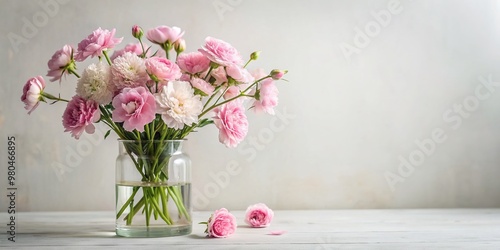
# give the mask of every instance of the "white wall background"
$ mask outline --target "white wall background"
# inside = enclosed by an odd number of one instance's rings
[[[202,45],[206,35],[227,40],[247,56],[254,50],[264,51],[253,67],[289,69],[288,83],[280,82],[280,104],[277,111],[288,116],[249,115],[251,128],[247,139],[240,149],[231,150],[218,143],[215,126],[189,136],[188,150],[194,163],[193,176],[196,209],[212,209],[223,207],[240,210],[253,203],[264,202],[274,209],[381,208],[500,207],[500,69],[500,1],[409,1],[369,0],[315,1],[214,0],[206,1],[59,1],[57,11],[47,13],[41,5],[55,1],[32,1],[0,0],[0,69],[0,128],[1,190],[6,190],[6,136],[16,136],[17,162],[18,211],[77,210],[114,210],[114,163],[118,143],[112,138],[104,141],[98,136],[84,136],[78,142],[62,131],[61,119],[64,105],[41,105],[31,116],[27,115],[20,100],[22,86],[29,77],[46,74],[46,63],[55,51],[67,43],[75,45],[97,27],[117,28],[117,35],[132,43],[130,28],[137,23],[146,29],[161,25],[178,26],[184,28],[189,52]],[[51,83],[47,90],[68,97],[73,95],[76,81],[70,78],[62,84]],[[388,11],[388,4],[397,6],[386,26],[378,24],[371,12]],[[440,133],[437,140],[425,156],[415,141],[429,142],[433,133]],[[227,164],[237,164],[241,172],[223,179]],[[356,52],[347,57],[341,49],[348,44],[357,48]],[[363,42],[358,31],[367,28],[372,36]],[[25,38],[22,43],[14,44],[8,39],[14,34]],[[401,157],[419,166],[402,169]],[[23,30],[26,20],[36,25],[36,30]],[[2,194],[0,211],[6,211],[7,197]],[[487,89],[480,79],[492,79]],[[395,183],[387,181],[388,174]],[[79,64],[80,71],[87,65]]]

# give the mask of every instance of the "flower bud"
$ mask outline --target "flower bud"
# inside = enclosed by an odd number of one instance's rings
[[[287,70],[285,70],[273,69],[270,74],[270,76],[271,76],[273,80],[280,80],[284,75],[285,74],[289,71]]]
[[[143,33],[142,29],[139,26],[135,25],[132,28],[132,33],[133,37],[138,39],[142,37]]]
[[[261,52],[262,51],[256,51],[252,53],[251,52],[250,59],[253,60],[257,60]]]
[[[177,53],[179,53],[183,52],[186,48],[185,40],[181,38],[177,40],[174,44],[174,48]]]

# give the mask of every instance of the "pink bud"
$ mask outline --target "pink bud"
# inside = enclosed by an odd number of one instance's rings
[[[132,33],[133,37],[138,38],[138,39],[142,37],[143,33],[142,29],[137,25],[134,25],[132,28]]]
[[[271,76],[273,80],[279,80],[289,71],[287,70],[281,70],[275,69],[271,71],[270,76]]]
[[[183,52],[186,48],[186,44],[184,39],[180,38],[174,43],[174,48],[177,53],[179,53]]]

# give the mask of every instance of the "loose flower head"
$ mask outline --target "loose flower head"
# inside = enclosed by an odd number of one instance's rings
[[[233,46],[228,43],[221,40],[210,37],[205,38],[205,45],[198,51],[202,53],[212,61],[220,65],[224,66],[228,66],[233,64],[240,65],[242,64],[242,60],[241,56],[237,50]]]
[[[224,144],[228,147],[232,148],[237,146],[246,136],[248,131],[248,122],[247,118],[245,114],[245,108],[240,100],[234,100],[219,107],[214,110],[216,114],[213,118],[216,126],[219,130],[219,141]]]
[[[252,227],[265,227],[269,226],[273,218],[274,214],[274,212],[264,204],[262,203],[257,203],[259,204],[252,205],[247,208],[245,215],[245,223]]]
[[[81,41],[78,45],[78,50],[74,60],[79,61],[83,61],[89,56],[93,57],[97,56],[99,57],[103,56],[103,52],[113,48],[123,40],[123,38],[115,38],[114,36],[116,31],[113,29],[110,31],[99,28],[96,30],[85,39]]]
[[[82,77],[78,80],[77,84],[76,93],[80,96],[84,98],[93,100],[100,104],[108,104],[112,99],[114,92],[114,85],[109,84],[110,80],[110,68],[106,63],[100,62],[96,64],[92,64],[83,71]]]
[[[162,119],[169,128],[182,129],[185,125],[190,126],[198,121],[198,116],[202,111],[203,105],[198,95],[194,95],[194,91],[189,82],[179,81],[173,81],[164,86],[162,92],[155,95],[157,105],[156,112],[161,115]]]
[[[126,88],[121,91],[121,93],[114,97],[112,103],[114,109],[112,113],[112,118],[114,122],[123,122],[123,128],[128,131],[132,131],[135,129],[140,132],[144,131],[144,126],[152,121],[155,117],[155,100],[153,95],[143,87],[137,87],[135,88]]]
[[[236,219],[226,208],[222,208],[215,211],[209,219],[208,219],[206,232],[209,237],[223,238],[231,235],[235,233],[237,226]]]
[[[71,70],[75,69],[73,57],[73,48],[69,45],[65,45],[63,48],[55,52],[51,59],[48,62],[48,66],[49,70],[47,74],[48,77],[51,77],[50,81],[53,82],[61,79],[64,74],[69,74]]]
[[[84,131],[90,134],[94,133],[95,129],[94,123],[98,121],[100,117],[100,113],[98,109],[98,103],[92,100],[87,100],[77,95],[75,95],[68,103],[63,115],[63,125],[65,129],[65,132],[70,132],[73,137],[77,139],[81,136]]]
[[[25,84],[23,88],[23,93],[21,97],[21,101],[24,102],[25,106],[24,109],[28,110],[28,114],[31,114],[38,106],[40,101],[44,99],[42,95],[46,85],[44,80],[42,76],[38,76],[28,80]]]

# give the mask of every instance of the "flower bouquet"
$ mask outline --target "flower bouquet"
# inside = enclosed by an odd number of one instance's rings
[[[238,51],[228,43],[208,36],[203,46],[195,52],[185,53],[184,31],[177,27],[160,26],[146,31],[146,38],[156,46],[147,45],[143,40],[144,32],[139,26],[133,26],[132,34],[139,42],[129,44],[110,55],[111,50],[124,38],[115,38],[115,29],[110,31],[99,28],[79,43],[76,49],[68,45],[57,51],[48,62],[48,76],[53,83],[69,75],[76,77],[76,94],[69,100],[47,93],[45,80],[40,76],[29,79],[24,86],[21,99],[29,113],[33,112],[41,102],[50,103],[66,102],[67,106],[62,117],[63,128],[77,139],[84,133],[94,133],[96,123],[102,122],[110,128],[105,135],[105,139],[113,131],[120,139],[120,153],[117,159],[117,234],[125,236],[157,236],[186,234],[191,231],[190,182],[190,160],[181,150],[182,142],[189,133],[212,123],[219,129],[219,141],[229,147],[236,147],[245,137],[248,130],[245,102],[250,102],[250,108],[258,112],[273,114],[278,101],[278,91],[274,80],[280,80],[287,71],[275,69],[267,73],[260,69],[250,72],[246,68],[251,61],[257,60],[260,52],[253,52],[245,63]],[[77,63],[96,57],[98,61],[89,65],[80,75],[77,71]]]

